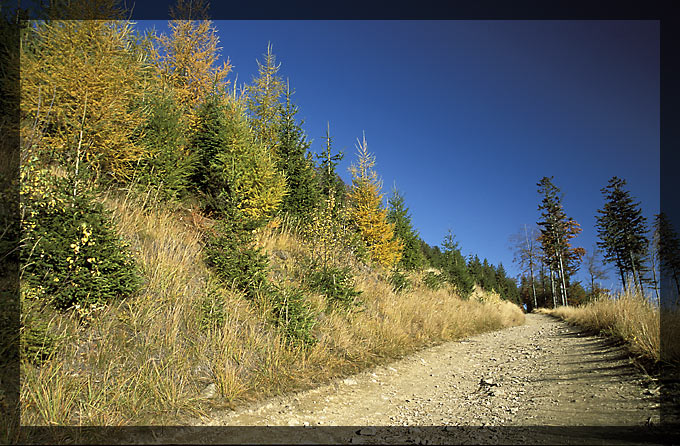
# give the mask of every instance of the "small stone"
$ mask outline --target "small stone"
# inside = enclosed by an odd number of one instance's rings
[[[359,435],[368,436],[372,436],[376,435],[377,432],[375,427],[366,427],[361,429],[357,432]]]
[[[286,261],[289,257],[287,253],[284,251],[278,250],[273,253],[282,260]]]
[[[212,383],[209,385],[201,392],[200,397],[204,399],[211,399],[216,397],[216,384]]]

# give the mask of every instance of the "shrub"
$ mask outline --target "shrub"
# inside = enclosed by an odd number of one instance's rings
[[[204,253],[207,266],[211,267],[222,281],[245,293],[251,299],[255,297],[255,293],[267,283],[267,277],[268,259],[261,249],[254,247],[252,231],[254,224],[247,221],[239,211],[233,208],[225,210],[225,217],[220,219],[213,230],[208,233]]]
[[[227,316],[227,312],[224,301],[224,295],[214,288],[208,288],[200,303],[200,312],[199,327],[203,330],[207,330],[214,327],[221,327],[225,324]]]
[[[160,93],[151,99],[151,111],[142,130],[143,136],[141,141],[146,149],[144,157],[137,163],[135,173],[136,183],[148,189],[156,189],[163,198],[175,199],[182,195],[189,187],[190,179],[196,164],[196,156],[186,149],[186,129],[181,120],[182,112],[169,95]]]
[[[73,194],[73,179],[51,177],[47,171],[35,169],[30,163],[22,171],[21,200],[21,216],[22,243],[20,255],[23,277],[30,285],[44,289],[42,295],[48,297],[57,308],[63,309],[76,306],[84,308],[96,303],[105,303],[116,297],[128,296],[138,290],[141,283],[140,273],[131,256],[129,245],[118,236],[111,221],[110,213],[96,200],[91,190],[86,189]]]
[[[360,305],[361,301],[357,298],[362,292],[355,289],[351,272],[350,267],[332,267],[326,266],[318,268],[312,268],[312,271],[307,279],[307,285],[311,290],[319,292],[325,295],[332,307],[338,307],[349,308]]]
[[[272,306],[272,315],[276,324],[283,330],[287,338],[295,345],[310,346],[315,344],[318,340],[313,336],[312,331],[316,323],[316,315],[300,289],[287,287],[280,288],[271,286],[267,296]]]
[[[389,278],[389,283],[393,286],[393,291],[399,293],[408,290],[412,288],[412,284],[409,279],[408,275],[398,270],[394,270]]]
[[[441,288],[445,281],[444,277],[440,274],[435,273],[429,270],[425,275],[423,279],[423,284],[431,290],[435,291]]]

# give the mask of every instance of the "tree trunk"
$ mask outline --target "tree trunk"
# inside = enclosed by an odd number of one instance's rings
[[[528,233],[526,223],[525,226],[525,235],[527,246],[527,251],[529,259],[529,263],[531,279],[534,307],[535,309],[537,306],[537,302],[535,286],[534,280],[533,265],[533,251],[530,245],[528,237]]]
[[[556,300],[555,292],[554,275],[552,267],[553,266],[549,266],[550,273],[551,291],[552,298],[553,302],[553,309],[557,307]]]
[[[559,258],[560,266],[560,275],[562,286],[561,294],[562,300],[562,304],[568,307],[567,296],[566,283],[564,275],[564,269],[562,255],[561,253],[558,257]]]
[[[642,294],[641,284],[635,267],[635,263],[632,251],[628,251],[631,259],[631,264],[633,275],[633,282],[634,288],[638,290]]]
[[[660,302],[659,290],[659,286],[657,278],[655,269],[656,265],[654,259],[654,254],[655,253],[651,252],[650,258],[652,269],[653,280],[655,295],[656,293],[657,302]]]

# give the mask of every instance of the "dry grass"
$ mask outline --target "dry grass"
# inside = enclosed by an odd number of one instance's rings
[[[632,352],[655,362],[680,363],[680,349],[674,341],[680,333],[677,327],[680,320],[677,311],[663,310],[664,325],[663,336],[666,342],[661,339],[660,308],[640,294],[626,292],[615,296],[604,296],[597,300],[578,307],[559,307],[553,310],[542,310],[541,312],[559,317],[564,320],[598,332],[602,332],[626,342]],[[664,341],[663,357],[661,346]]]
[[[419,285],[408,293],[396,294],[374,271],[357,274],[357,287],[362,290],[363,307],[357,312],[324,312],[326,303],[321,295],[309,294],[308,299],[320,314],[315,333],[320,342],[307,350],[291,347],[277,329],[267,322],[267,309],[248,300],[214,280],[202,262],[200,226],[184,211],[146,210],[121,198],[107,197],[107,206],[114,211],[120,232],[131,242],[147,283],[137,296],[103,307],[84,322],[69,313],[54,313],[52,320],[53,331],[64,339],[54,358],[39,367],[22,364],[22,425],[153,425],[182,424],[209,411],[287,391],[303,389],[359,370],[367,366],[395,359],[424,346],[522,323],[525,317],[518,307],[492,296],[464,301],[449,290],[432,291]],[[258,233],[258,241],[268,252],[283,251],[288,255],[278,271],[292,270],[304,252],[292,231],[273,225]],[[208,327],[200,325],[204,311],[222,315]],[[214,383],[215,399],[201,398],[202,391]]]

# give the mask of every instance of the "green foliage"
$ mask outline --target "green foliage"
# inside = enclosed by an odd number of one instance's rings
[[[143,187],[157,189],[164,198],[175,199],[182,195],[189,187],[191,177],[194,172],[194,168],[198,168],[195,154],[188,152],[186,148],[186,136],[187,130],[182,122],[182,112],[171,96],[158,92],[150,97],[151,103],[151,112],[143,128],[142,144],[146,147],[145,157],[139,163],[135,173],[136,177],[135,181]]]
[[[658,252],[662,277],[670,279],[672,278],[676,286],[676,290],[680,297],[680,239],[670,220],[666,214],[662,212],[655,215],[653,235]]]
[[[311,268],[312,271],[306,279],[307,286],[312,290],[324,294],[332,307],[339,307],[347,309],[360,305],[361,301],[357,298],[362,292],[355,289],[350,268],[344,267],[321,266]]]
[[[281,113],[281,121],[279,127],[279,138],[280,144],[277,151],[276,162],[277,169],[285,175],[288,192],[283,199],[281,207],[283,211],[296,216],[306,216],[311,214],[320,201],[320,192],[313,161],[307,154],[311,144],[306,138],[300,124],[294,120],[299,108],[291,103],[291,91],[288,89],[285,94],[286,104]]]
[[[194,184],[203,195],[209,211],[220,211],[222,207],[236,206],[247,219],[263,221],[272,216],[278,207],[285,193],[285,179],[276,169],[272,158],[263,145],[255,141],[240,103],[234,100],[213,96],[200,107],[198,115],[198,125],[193,137],[191,146],[198,156],[199,163],[193,178]]]
[[[317,341],[312,332],[317,320],[316,314],[310,305],[306,300],[302,291],[296,288],[286,287],[281,288],[272,286],[267,296],[272,309],[272,315],[275,322],[283,331],[288,339],[295,345],[308,346],[314,345]]]
[[[225,283],[245,293],[248,298],[254,298],[257,292],[267,284],[267,277],[268,259],[261,249],[253,247],[253,233],[254,225],[245,218],[242,213],[232,207],[231,209],[225,209],[226,215],[221,219],[207,236],[206,244],[204,251],[206,265],[214,270],[218,277]]]
[[[410,290],[412,288],[412,284],[407,274],[398,270],[394,270],[390,276],[389,281],[393,288],[395,292],[399,293]]]
[[[326,143],[325,150],[320,154],[316,155],[319,161],[318,173],[319,179],[319,185],[322,197],[329,199],[333,198],[334,202],[338,204],[338,208],[344,208],[346,200],[346,186],[336,171],[336,167],[345,155],[341,150],[337,154],[333,155],[332,150],[332,138],[330,135],[330,130],[328,125],[326,136]]]
[[[647,254],[646,220],[642,215],[639,203],[634,203],[628,191],[623,190],[626,181],[613,176],[606,187],[601,190],[606,201],[597,218],[597,229],[600,239],[597,243],[603,251],[604,261],[615,264],[619,272],[624,288],[631,285],[642,287],[641,277],[645,268],[643,262]],[[630,273],[633,277],[633,284],[627,283],[625,276]]]
[[[419,235],[412,225],[411,218],[409,211],[405,204],[404,198],[395,187],[391,196],[388,201],[389,206],[388,208],[387,221],[394,225],[394,233],[403,243],[403,248],[402,257],[397,265],[407,270],[416,270],[421,268],[425,262],[425,259],[421,248]]]
[[[446,281],[443,275],[431,271],[427,271],[423,279],[423,284],[431,290],[435,291],[441,288]]]
[[[129,245],[118,236],[110,218],[110,213],[105,210],[102,204],[96,201],[91,191],[83,190],[73,196],[73,179],[53,177],[46,170],[39,170],[30,162],[23,167],[21,176],[22,184],[22,240],[21,253],[22,275],[30,285],[43,290],[43,295],[49,297],[57,308],[86,307],[96,303],[105,303],[117,297],[129,296],[137,290],[141,284],[140,273],[131,256]]]
[[[228,140],[227,127],[223,106],[217,97],[211,97],[198,108],[197,127],[192,136],[190,146],[197,159],[196,165],[191,180],[196,189],[208,195],[217,194],[224,185],[215,181],[217,167],[215,161],[217,154],[221,152],[226,145]]]
[[[267,52],[264,56],[264,63],[257,61],[258,67],[258,77],[254,79],[252,85],[247,86],[247,105],[251,119],[250,123],[255,135],[255,140],[262,145],[270,155],[276,157],[280,143],[279,138],[279,128],[280,98],[284,91],[283,79],[277,74],[281,64],[276,64],[276,57],[272,51],[272,45],[268,42]]]
[[[454,241],[454,237],[450,229],[444,240],[443,245],[444,249],[442,263],[440,267],[448,282],[454,285],[462,298],[468,298],[474,287],[474,280],[470,275],[464,258],[460,252],[458,247],[458,243]]]

